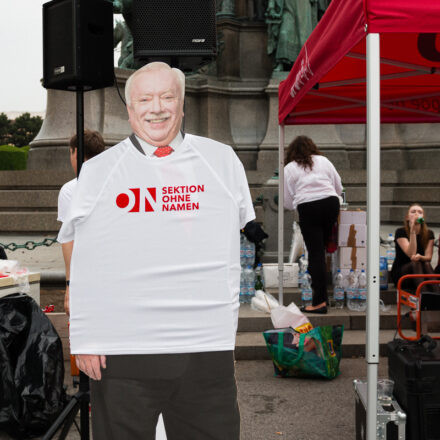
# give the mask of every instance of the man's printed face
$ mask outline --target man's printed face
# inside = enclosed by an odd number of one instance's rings
[[[133,130],[138,136],[154,146],[166,146],[175,138],[180,128],[183,116],[183,102],[178,82],[173,72],[166,70],[151,71],[143,72],[134,78],[130,92],[131,98],[130,105],[127,106],[129,115],[129,121]]]

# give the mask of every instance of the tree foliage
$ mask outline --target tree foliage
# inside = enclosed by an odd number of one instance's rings
[[[24,113],[14,120],[9,120],[6,114],[2,113],[0,115],[0,144],[16,145],[16,147],[22,147],[28,145],[37,135],[41,127],[43,121],[40,116],[31,116],[30,113]]]

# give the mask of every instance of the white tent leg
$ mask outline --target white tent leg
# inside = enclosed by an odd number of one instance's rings
[[[367,240],[367,262],[368,284],[366,329],[367,333],[366,356],[367,368],[367,440],[376,440],[377,414],[377,375],[379,359],[379,269],[380,223],[380,43],[379,34],[367,34],[367,41],[367,223],[368,227]]]
[[[283,282],[284,260],[284,189],[284,125],[279,125],[279,163],[278,167],[279,171],[278,205],[278,262],[279,284],[279,301],[280,305],[283,305]]]

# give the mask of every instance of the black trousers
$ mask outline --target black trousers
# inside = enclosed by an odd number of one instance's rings
[[[308,267],[312,280],[313,297],[312,304],[314,306],[327,301],[326,274],[325,247],[328,241],[331,236],[332,228],[338,217],[339,211],[339,199],[334,196],[310,202],[299,204],[297,208],[299,215],[299,224],[308,252],[309,263]]]
[[[92,427],[94,440],[154,440],[158,418],[162,412],[167,440],[239,440],[240,432],[240,419],[235,378],[234,356],[232,351],[200,353],[155,355],[119,355],[107,356],[107,368],[102,371],[102,378],[99,382],[91,380]]]

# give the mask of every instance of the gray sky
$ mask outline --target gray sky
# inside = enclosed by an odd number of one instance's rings
[[[0,82],[0,112],[37,112],[44,111],[46,106],[46,91],[40,83],[42,76],[42,5],[48,0],[0,0],[0,15],[1,19],[0,34],[1,49]]]
[[[46,104],[46,92],[39,82],[42,77],[42,5],[45,0],[0,0],[0,16],[2,17],[0,29],[1,52],[0,85],[0,112],[17,111],[44,111]]]

